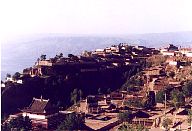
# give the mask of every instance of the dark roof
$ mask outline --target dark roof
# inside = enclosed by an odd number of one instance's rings
[[[38,113],[47,113],[47,111],[48,111],[52,108],[53,108],[49,100],[42,99],[38,99],[34,98],[33,99],[30,105],[30,106],[23,110],[23,111],[27,112]]]
[[[49,101],[50,100],[37,99],[33,99],[33,101],[30,107],[31,110],[34,111],[43,111],[46,107]]]
[[[189,104],[185,106],[184,107],[184,108],[191,109],[192,106]]]
[[[176,114],[179,115],[188,115],[188,112],[185,108],[184,110]]]
[[[152,117],[147,113],[142,111],[138,111],[132,115],[135,117],[140,118],[147,118]]]
[[[98,103],[98,98],[97,100],[96,96],[88,96],[87,99],[87,103]]]

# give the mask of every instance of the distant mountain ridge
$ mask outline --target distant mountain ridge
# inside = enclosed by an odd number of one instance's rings
[[[92,51],[98,48],[104,48],[113,44],[126,43],[133,45],[143,45],[149,47],[155,47],[157,48],[165,46],[170,43],[174,44],[178,46],[187,47],[192,47],[192,30],[187,32],[160,33],[142,34],[125,35],[109,36],[105,36],[107,35],[101,36],[91,35],[87,36],[83,35],[78,35],[72,36],[60,34],[47,34],[24,37],[20,39],[6,43],[3,43],[1,47],[1,76],[4,80],[6,73],[10,73],[12,74],[17,71],[21,71],[25,68],[32,66],[37,59],[41,54],[46,54],[48,58],[53,57],[57,54],[62,52],[66,56],[70,53],[77,55],[80,55],[81,52],[85,50]]]

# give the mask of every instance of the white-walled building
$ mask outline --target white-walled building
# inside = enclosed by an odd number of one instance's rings
[[[192,52],[192,48],[182,48],[178,50],[180,51],[180,52],[185,55],[190,52]]]
[[[21,80],[17,80],[16,83],[21,84],[23,84],[23,80],[19,79]]]
[[[162,52],[163,55],[168,56],[174,56],[175,54],[175,52],[173,51],[166,51]]]
[[[57,124],[59,119],[58,115],[59,117],[59,110],[58,112],[57,108],[53,107],[49,100],[33,98],[32,102],[29,107],[26,108],[22,110],[23,114],[22,112],[23,117],[27,116],[31,119],[32,123],[32,126],[35,127],[40,127],[48,129],[52,128],[57,127],[56,123]]]
[[[5,83],[1,83],[1,88],[4,88],[5,87]]]
[[[176,61],[169,61],[169,65],[171,65],[175,66],[179,63]]]
[[[187,57],[192,57],[192,52],[189,52],[187,53],[186,54]]]
[[[10,81],[13,82],[14,81],[12,77],[6,77],[6,81]]]

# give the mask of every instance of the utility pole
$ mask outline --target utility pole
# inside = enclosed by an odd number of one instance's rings
[[[148,73],[146,76],[147,77],[146,80],[147,78],[146,84],[146,88],[148,89],[146,89],[148,94],[149,90],[150,92],[149,81],[150,77]]]
[[[167,101],[166,94],[166,90],[165,93],[165,118],[166,116],[166,99]]]
[[[188,117],[190,117],[190,121],[191,131],[192,131],[192,113],[191,115],[192,111],[192,107],[191,106],[191,111],[189,112],[190,116]]]

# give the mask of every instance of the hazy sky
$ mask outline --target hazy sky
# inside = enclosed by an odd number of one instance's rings
[[[30,34],[43,33],[53,33],[76,34],[119,34],[142,33],[164,32],[187,31],[192,30],[192,0],[1,0],[0,7],[1,16],[0,20],[1,26],[0,32],[3,37],[1,38],[7,39],[19,35],[26,35]]]

